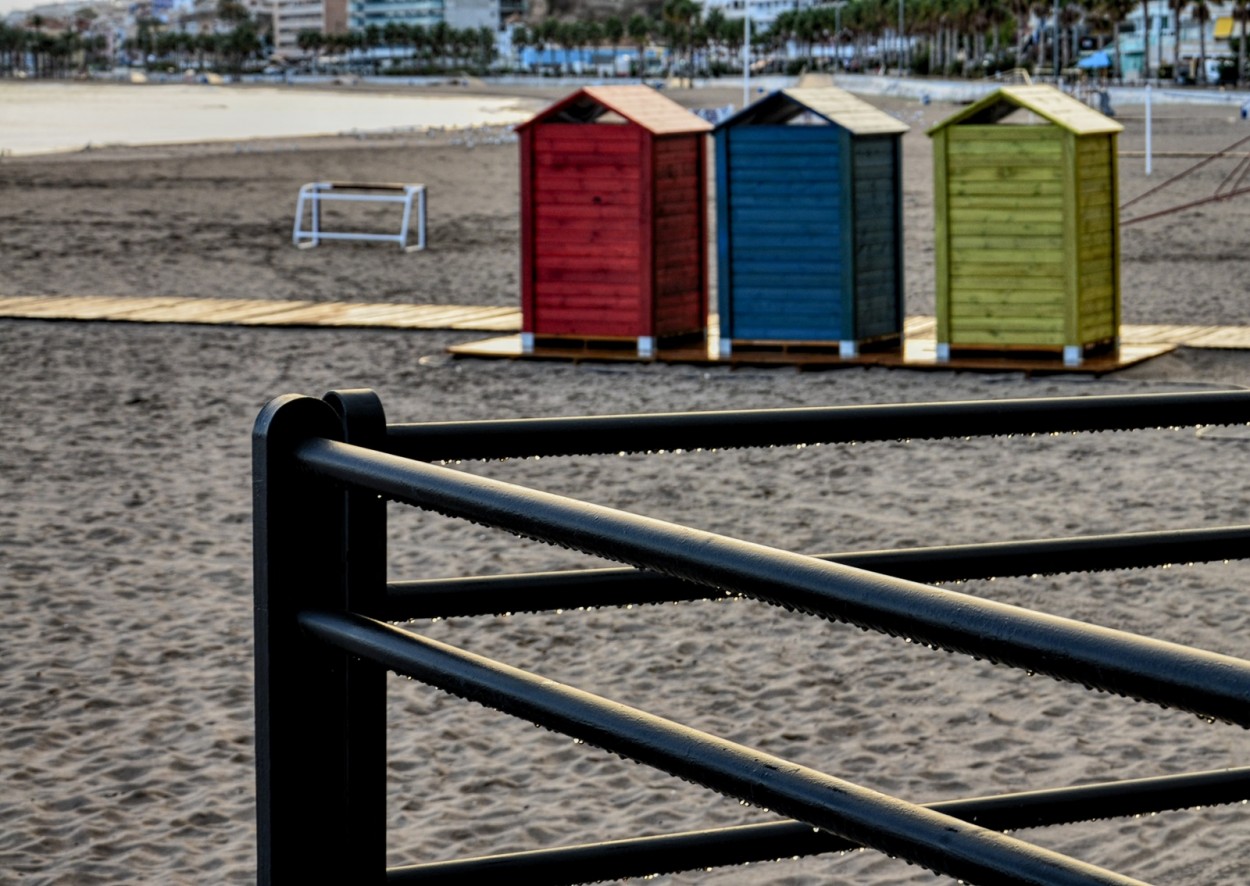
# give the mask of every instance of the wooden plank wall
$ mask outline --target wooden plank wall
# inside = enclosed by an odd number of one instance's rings
[[[1065,282],[1063,129],[1049,125],[953,125],[946,130],[948,268],[950,341],[954,345],[987,345],[1055,347],[1064,345]]]
[[[845,158],[838,129],[831,126],[744,125],[728,130],[727,195],[718,194],[718,201],[728,198],[728,257],[721,256],[729,278],[733,338],[743,340],[778,341],[837,341],[847,334],[842,318],[842,295],[845,276],[850,273],[842,254],[843,239],[852,235],[843,224],[845,195],[842,180]]]
[[[654,313],[654,335],[663,336],[702,331],[706,325],[706,186],[704,164],[706,160],[705,135],[697,134],[655,140],[652,173],[654,185],[653,209]]]
[[[565,124],[545,123],[534,126],[532,193],[534,228],[534,333],[626,337],[650,333],[640,330],[640,304],[642,297],[642,190],[641,158],[643,134],[637,126],[618,124]]]
[[[1118,319],[1117,299],[1118,277],[1117,233],[1118,211],[1115,199],[1115,156],[1113,134],[1080,137],[1076,142],[1078,236],[1077,241],[1078,288],[1078,343],[1090,343],[1113,338],[1117,335]]]
[[[896,136],[859,137],[853,140],[854,167],[852,209],[854,229],[854,265],[852,297],[856,325],[850,336],[861,340],[903,331],[901,287],[903,257],[901,247],[900,139]]]

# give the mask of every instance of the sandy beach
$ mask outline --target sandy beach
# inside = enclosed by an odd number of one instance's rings
[[[835,372],[456,360],[444,348],[475,333],[240,328],[0,320],[0,367],[9,443],[0,452],[0,598],[4,601],[0,705],[0,883],[246,883],[255,879],[251,565],[250,427],[263,402],[280,394],[368,386],[380,392],[391,421],[409,421],[1222,389],[1250,384],[1250,353],[1183,350],[1104,378],[849,369]],[[744,601],[417,623],[417,631],[909,800],[928,801],[1245,765],[1245,731]],[[156,295],[506,305],[518,301],[518,152],[506,128],[114,149],[0,160],[0,295]],[[601,458],[564,458],[463,465],[468,470],[803,553],[1244,524],[1250,431],[1241,427]],[[408,681],[390,683],[388,864],[399,864],[775,819],[771,815]],[[1250,562],[963,583],[962,591],[1250,659]],[[1123,228],[1124,321],[1250,326],[1250,199],[1242,196]],[[1242,883],[1250,866],[1250,806],[1236,805],[1021,832],[1017,836],[1153,883]],[[384,244],[332,244],[300,251],[290,244],[295,195],[304,181],[423,181],[430,189],[430,249],[409,255]],[[589,558],[431,515],[392,509],[391,578],[528,571],[591,564]],[[955,106],[874,99],[913,126],[904,141],[908,314],[933,312],[932,171],[926,130]],[[1145,177],[1141,157],[1121,158],[1122,201],[1156,186],[1208,154],[1250,134],[1234,108],[1170,106],[1154,120],[1154,175]],[[663,884],[954,883],[871,851],[657,878]],[[1124,212],[1127,217],[1209,197],[1239,161],[1225,157]],[[734,86],[671,94],[689,106],[718,106],[742,96]],[[1121,151],[1140,151],[1145,137],[1139,108],[1123,107]]]
[[[523,98],[460,93],[456,89],[408,91],[361,88],[349,90],[307,89],[258,84],[229,86],[187,83],[142,85],[45,81],[23,82],[0,82],[0,155],[26,155],[123,146],[245,141],[266,138],[375,134],[485,125],[511,126],[533,115],[533,103]]]

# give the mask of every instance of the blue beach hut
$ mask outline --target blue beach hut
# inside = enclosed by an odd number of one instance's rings
[[[721,356],[730,356],[736,343],[781,346],[838,344],[841,356],[856,356],[862,343],[901,341],[903,318],[901,139],[907,125],[841,89],[830,87],[784,89],[770,94],[721,123],[714,131],[716,158],[718,308]]]

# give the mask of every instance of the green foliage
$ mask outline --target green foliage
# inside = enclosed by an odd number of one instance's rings
[[[930,72],[931,55],[927,45],[913,52],[911,56],[910,65],[911,72],[917,76],[927,76]]]
[[[36,13],[26,18],[26,27],[8,25],[0,20],[0,76],[12,75],[16,72],[42,77],[69,77],[93,68],[107,67],[109,61],[106,55],[108,43],[102,34],[91,33],[91,29],[98,16],[91,10],[82,10],[73,19],[72,26],[55,32],[43,30],[50,25],[47,19]]]
[[[1216,83],[1219,85],[1229,85],[1236,84],[1238,79],[1237,72],[1237,62],[1232,59],[1220,59],[1218,62],[1218,74]]]
[[[218,19],[224,22],[235,24],[240,24],[249,20],[250,15],[246,6],[238,0],[218,0],[216,11]]]

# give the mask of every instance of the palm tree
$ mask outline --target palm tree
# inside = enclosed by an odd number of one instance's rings
[[[800,14],[798,9],[783,11],[776,16],[767,32],[769,37],[773,42],[783,44],[796,36],[796,22]]]
[[[1181,24],[1183,11],[1189,0],[1168,0],[1168,6],[1173,18],[1174,43],[1173,60],[1173,78],[1180,80],[1180,64],[1181,54],[1180,50],[1182,30]],[[1159,41],[1162,43],[1162,33]]]
[[[899,75],[902,76],[905,68],[910,70],[910,45],[907,34],[907,24],[909,20],[905,14],[905,3],[903,3],[900,12],[897,37],[898,47],[898,63]],[[991,1],[990,6],[994,11],[993,15],[997,16],[1001,14],[1001,3]]]
[[[802,10],[795,19],[792,35],[799,43],[806,46],[808,65],[814,67],[815,59],[814,47],[820,35],[820,27],[818,19],[813,10]]]
[[[88,34],[83,38],[84,58],[84,67],[101,66],[108,42],[103,34]]]
[[[1069,2],[1060,6],[1060,24],[1065,38],[1061,44],[1062,60],[1062,68],[1066,69],[1073,64],[1077,53],[1077,29],[1083,18],[1083,10],[1079,3]]]
[[[1234,0],[1233,7],[1233,16],[1240,24],[1240,36],[1238,41],[1237,82],[1239,88],[1244,88],[1246,84],[1246,59],[1247,23],[1250,18],[1250,0]]]
[[[41,14],[33,13],[26,18],[26,25],[34,32],[27,42],[33,51],[34,71],[35,78],[41,76],[42,67],[41,62],[45,43],[42,29],[46,21]]]
[[[326,45],[326,36],[320,31],[316,29],[302,29],[297,34],[296,41],[299,48],[307,55],[312,56],[312,70],[316,71],[320,49]]]
[[[365,26],[365,31],[358,31],[360,36],[360,45],[365,47],[365,55],[369,60],[375,75],[379,62],[376,51],[386,44],[382,38],[382,28],[376,25],[370,24]]]
[[[475,31],[477,47],[479,54],[479,62],[483,73],[488,71],[495,59],[496,43],[494,33],[489,27],[482,26]]]
[[[920,0],[909,5],[907,13],[914,33],[922,35],[926,44],[927,70],[921,73],[934,73],[943,67],[942,51],[939,37],[942,31],[943,11],[940,7],[942,0]],[[835,12],[835,23],[832,31],[836,42],[842,38],[839,15]],[[1018,59],[1017,64],[1023,63]]]
[[[226,54],[231,69],[235,71],[241,70],[245,61],[257,53],[261,47],[261,42],[250,17],[238,22],[234,28],[226,34],[223,48]],[[333,35],[337,37],[342,35]]]
[[[438,59],[437,65],[444,70],[447,66],[447,55],[451,41],[451,29],[445,21],[439,21],[427,30],[428,44],[433,57]]]
[[[353,31],[349,30],[345,32],[334,33],[333,37],[337,48],[336,52],[345,58],[349,70],[353,59],[358,60],[364,55],[365,43],[365,35],[361,30]]]
[[[68,60],[73,50],[71,40],[75,35],[70,32],[63,32],[57,35],[44,34],[42,43],[44,52],[48,59],[47,70],[52,77],[63,76],[68,66]]]
[[[216,8],[216,15],[220,21],[232,26],[236,26],[250,19],[250,14],[246,6],[239,0],[218,0]]]
[[[613,77],[616,73],[616,60],[619,53],[619,46],[625,34],[625,24],[619,16],[610,16],[602,23],[603,36],[612,49],[612,63]]]
[[[428,53],[430,42],[427,29],[419,24],[410,24],[407,29],[406,42],[405,46],[411,49],[412,63],[415,67],[422,56]]]
[[[26,32],[22,29],[8,26],[0,21],[0,70],[6,71],[11,74],[17,67],[17,60],[20,56],[27,42]]]
[[[1059,33],[1060,21],[1054,4],[1048,0],[1038,0],[1034,4],[1034,12],[1040,20],[1049,23],[1039,29],[1037,72],[1049,70],[1057,77],[1059,73]]]
[[[721,9],[715,8],[708,11],[702,23],[702,27],[706,35],[709,46],[709,55],[714,58],[719,59],[723,58],[727,34],[725,26],[727,22]]]
[[[1008,0],[1007,9],[1015,20],[1016,38],[1016,67],[1024,67],[1024,39],[1027,29],[1031,4],[1030,0]]]
[[[965,77],[969,76],[971,67],[977,59],[974,37],[977,33],[980,13],[980,4],[971,0],[950,0],[948,7],[948,31],[951,42],[950,56],[955,59],[961,49],[963,54],[960,75]]]
[[[866,42],[869,14],[865,5],[861,2],[853,2],[837,11],[837,24],[835,29],[839,31],[838,38],[842,43],[850,45],[851,57],[855,64],[859,64],[862,60],[862,50]]]
[[[533,38],[529,30],[522,25],[518,25],[513,28],[511,35],[511,43],[516,56],[517,69],[521,68],[524,52],[527,46],[533,45]]]
[[[179,55],[180,43],[178,32],[164,31],[157,35],[155,46],[156,55],[163,62],[168,62],[171,58],[174,64],[181,67]]]
[[[645,76],[646,69],[645,58],[645,52],[653,30],[653,24],[647,17],[641,14],[633,14],[626,25],[626,31],[638,54],[638,74],[640,78]]]
[[[884,8],[880,0],[861,0],[843,9],[842,20],[844,27],[855,44],[855,57],[860,58],[866,55],[867,45],[871,42],[880,47],[881,37],[885,28]]]
[[[585,29],[580,22],[557,22],[557,26],[553,32],[554,41],[563,51],[562,70],[574,71],[574,59],[580,60],[580,50],[584,47],[586,39]]]
[[[12,72],[14,66],[12,61],[17,41],[17,29],[9,27],[0,20],[0,72]]]
[[[1195,0],[1191,5],[1193,20],[1198,24],[1200,45],[1199,58],[1198,82],[1205,84],[1207,80],[1205,63],[1206,51],[1205,37],[1207,24],[1211,18],[1211,9],[1205,0]]]
[[[78,38],[77,45],[81,54],[79,70],[85,71],[88,66],[88,56],[95,42],[87,37],[99,15],[95,9],[85,7],[76,11],[73,16],[73,25],[74,31]]]
[[[538,23],[534,31],[535,43],[541,52],[545,54],[553,45],[558,43],[559,33],[561,24],[557,19],[547,18]]]
[[[387,49],[387,53],[391,60],[390,64],[394,65],[401,49],[405,50],[412,45],[412,26],[404,23],[388,23],[381,28],[381,34],[371,37],[369,28],[365,28],[365,42],[370,49],[383,44]],[[376,31],[377,25],[372,26]],[[369,55],[376,55],[371,51]]]
[[[1129,13],[1135,5],[1135,0],[1097,0],[1096,9],[1103,20],[1110,24],[1112,35],[1112,45],[1115,49],[1115,71],[1114,75],[1119,81],[1123,78],[1122,55],[1120,48],[1120,30]]]
[[[693,73],[693,33],[694,25],[701,12],[701,6],[694,0],[665,0],[662,13],[670,48],[670,63],[669,67],[671,73],[671,58],[675,55],[679,55],[682,49],[686,49],[687,61],[688,85],[692,85]]]
[[[214,68],[220,48],[220,42],[217,34],[209,31],[202,31],[195,35],[192,44],[192,51],[197,55],[197,67],[202,71],[205,67],[205,57],[210,56],[214,59]]]

